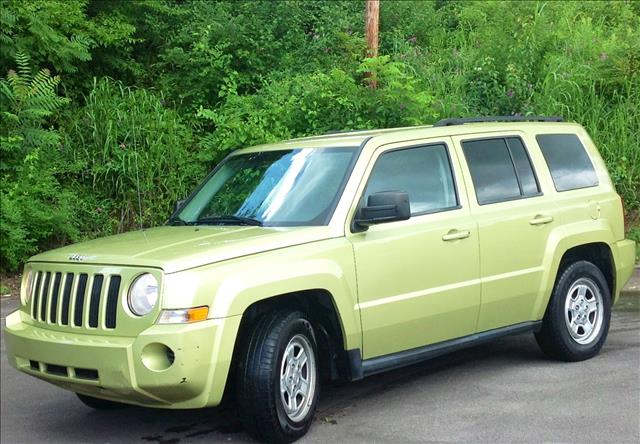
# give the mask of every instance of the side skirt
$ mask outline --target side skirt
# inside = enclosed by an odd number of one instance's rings
[[[539,331],[542,321],[529,321],[513,325],[470,335],[446,341],[386,355],[364,360],[353,359],[360,356],[360,350],[349,350],[349,364],[353,380],[410,365],[438,357],[445,354],[469,347],[489,342],[502,337],[528,332]]]

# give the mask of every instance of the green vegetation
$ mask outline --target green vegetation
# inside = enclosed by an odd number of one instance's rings
[[[222,157],[232,149],[257,143],[336,130],[428,124],[444,117],[505,114],[558,114],[587,126],[603,154],[627,209],[631,235],[639,238],[638,215],[640,208],[640,2],[466,2],[440,0],[408,2],[381,0],[380,58],[364,58],[364,1],[248,1],[206,2],[195,0],[118,1],[100,0],[0,0],[0,105],[0,194],[1,200],[0,252],[1,270],[15,270],[32,253],[61,244],[164,222],[174,201],[186,195]],[[375,72],[379,88],[368,88],[366,71]]]

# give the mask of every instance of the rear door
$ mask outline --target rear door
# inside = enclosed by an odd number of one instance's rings
[[[502,134],[490,133],[453,137],[454,141],[463,154],[464,172],[472,214],[478,224],[479,233],[481,288],[481,304],[478,326],[479,332],[532,320],[532,314],[540,288],[543,271],[543,257],[551,230],[557,225],[558,212],[549,193],[545,194],[533,165],[543,163],[539,151],[532,151],[527,147],[536,145],[526,134],[518,132],[506,132]]]
[[[354,247],[363,337],[363,357],[367,359],[475,333],[480,300],[478,235],[475,221],[471,217],[464,189],[458,189],[460,177],[460,166],[456,155],[450,151],[451,139],[446,138],[383,146],[375,153],[358,195],[365,202],[370,194],[382,191],[406,191],[409,195],[412,215],[409,220],[371,226],[367,231],[347,234]]]

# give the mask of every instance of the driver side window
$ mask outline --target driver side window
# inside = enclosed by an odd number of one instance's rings
[[[366,203],[371,194],[384,191],[401,191],[408,192],[412,216],[442,211],[458,207],[458,200],[450,161],[446,145],[442,144],[435,144],[426,146],[393,150],[382,154],[378,159],[372,171],[364,194]]]

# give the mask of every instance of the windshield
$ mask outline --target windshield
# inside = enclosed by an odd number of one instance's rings
[[[299,149],[256,152],[236,155],[228,158],[205,181],[182,209],[171,219],[169,223],[248,225],[283,226],[326,225],[332,215],[356,156],[357,148],[333,148],[315,149],[303,148]]]

